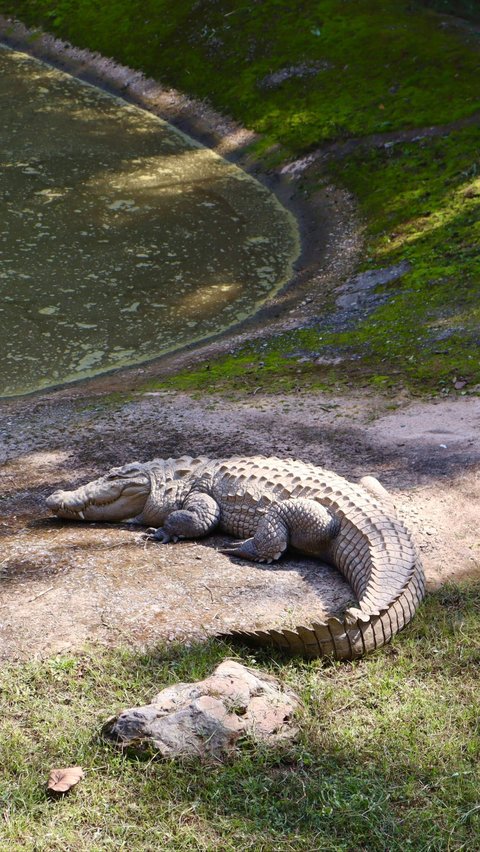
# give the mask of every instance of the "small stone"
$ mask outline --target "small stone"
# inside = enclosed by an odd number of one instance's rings
[[[149,705],[128,709],[104,724],[103,733],[123,748],[129,747],[142,750],[153,750],[165,758],[192,756],[220,758],[232,752],[239,738],[246,736],[269,743],[275,743],[280,739],[293,738],[297,732],[291,719],[299,704],[299,699],[292,691],[285,688],[274,677],[246,667],[233,660],[227,660],[220,664],[209,677],[201,682],[176,684],[161,691]]]

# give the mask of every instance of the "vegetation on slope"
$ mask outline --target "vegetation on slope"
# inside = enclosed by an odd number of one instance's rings
[[[480,270],[480,220],[478,216],[480,193],[480,163],[478,159],[478,127],[454,132],[443,137],[354,156],[335,167],[334,173],[356,193],[367,222],[366,253],[369,265],[385,267],[405,259],[411,263],[411,271],[401,281],[384,287],[391,297],[353,331],[338,336],[338,341],[354,347],[365,346],[367,360],[374,364],[384,361],[383,371],[394,378],[399,371],[414,383],[436,383],[439,387],[448,388],[449,379],[459,384],[476,382],[479,376],[480,312],[479,292]]]
[[[453,27],[432,9],[458,14],[459,5],[448,0],[427,0],[421,3],[392,0],[304,0],[296,5],[280,0],[224,0],[212,3],[205,0],[150,0],[143,4],[122,0],[101,4],[91,0],[0,0],[0,11],[15,14],[30,25],[41,25],[78,45],[92,48],[209,101],[261,135],[251,152],[266,165],[279,164],[334,140],[361,139],[370,134],[398,133],[398,144],[369,153],[362,146],[341,161],[331,157],[322,176],[307,177],[303,188],[306,194],[331,177],[356,194],[366,226],[365,268],[375,268],[408,258],[413,269],[385,294],[391,296],[353,330],[337,331],[314,327],[277,338],[169,382],[181,387],[212,387],[212,366],[221,385],[228,387],[264,386],[267,369],[270,387],[287,389],[297,384],[325,387],[339,381],[339,371],[317,363],[314,356],[333,346],[350,358],[342,369],[342,380],[447,392],[460,383],[467,393],[480,381],[478,338],[479,163],[476,130],[456,126],[479,111],[478,76],[480,61],[476,31]],[[439,139],[422,139],[422,127],[443,126]],[[402,131],[419,127],[417,141],[402,142]],[[460,10],[475,18],[475,4],[463,0]],[[284,68],[293,72],[280,82],[271,76]]]

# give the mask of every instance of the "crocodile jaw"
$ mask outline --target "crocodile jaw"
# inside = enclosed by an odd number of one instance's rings
[[[58,490],[46,499],[47,507],[60,517],[72,520],[101,521],[115,522],[135,518],[143,511],[151,490],[149,474],[138,464],[130,464],[120,468],[114,468],[108,474],[71,491]]]

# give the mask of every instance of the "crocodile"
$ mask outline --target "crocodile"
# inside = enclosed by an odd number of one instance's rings
[[[257,645],[272,645],[288,651],[310,657],[328,656],[338,659],[352,659],[384,645],[411,620],[424,595],[424,573],[409,532],[397,516],[391,496],[374,477],[366,476],[357,485],[331,471],[297,460],[258,456],[217,459],[184,456],[179,458],[127,464],[110,470],[106,475],[70,491],[60,490],[48,497],[47,506],[61,518],[99,522],[132,521],[150,527],[145,536],[160,543],[205,536],[217,529],[242,540],[226,551],[238,557],[260,562],[276,561],[288,547],[335,565],[350,583],[359,605],[346,608],[344,615],[292,629],[232,630],[229,635]]]

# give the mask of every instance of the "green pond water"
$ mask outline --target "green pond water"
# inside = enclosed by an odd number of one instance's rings
[[[0,47],[0,347],[0,396],[15,395],[75,380],[146,360],[218,332],[246,317],[288,280],[300,249],[296,221],[267,189],[254,179],[156,117],[22,53]]]

